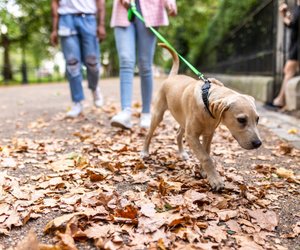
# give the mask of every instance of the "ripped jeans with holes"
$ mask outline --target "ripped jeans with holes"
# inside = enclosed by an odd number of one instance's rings
[[[83,77],[82,72],[82,65],[86,67],[88,86],[92,91],[96,90],[98,84],[100,67],[100,48],[96,30],[97,30],[97,23],[95,15],[78,16],[69,14],[71,15],[60,15],[59,20],[58,33],[60,37],[61,45],[63,54],[66,61],[66,75],[70,85],[72,101],[75,102],[81,102],[84,98],[84,94],[82,84]]]

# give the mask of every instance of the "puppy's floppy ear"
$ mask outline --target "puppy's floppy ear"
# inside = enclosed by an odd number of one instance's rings
[[[224,111],[228,110],[230,106],[230,103],[227,101],[223,99],[219,99],[221,100],[217,100],[210,103],[210,109],[214,117],[221,119],[222,115],[223,115]]]
[[[208,78],[208,79],[210,82],[219,86],[224,86],[224,84],[218,80],[214,78]]]

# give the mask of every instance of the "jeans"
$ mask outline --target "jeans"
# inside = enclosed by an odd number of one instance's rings
[[[98,83],[100,67],[100,51],[99,42],[97,36],[97,26],[96,15],[61,15],[59,18],[59,22],[58,33],[60,37],[62,49],[66,62],[66,74],[70,85],[72,101],[75,102],[79,102],[84,99],[84,95],[82,85],[82,64],[86,65],[87,73],[88,86],[92,91],[96,90]]]
[[[138,56],[138,66],[141,79],[142,109],[142,113],[149,113],[151,106],[153,83],[152,66],[155,49],[156,39],[155,35],[139,20],[137,18],[127,27],[115,27],[114,31],[120,66],[120,81],[121,103],[122,110],[127,108],[131,108],[134,71],[136,60],[136,51]],[[137,0],[137,9],[140,11],[139,5]]]

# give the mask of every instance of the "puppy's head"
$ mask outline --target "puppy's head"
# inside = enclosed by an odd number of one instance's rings
[[[259,118],[255,105],[254,98],[250,96],[246,95],[242,95],[238,95],[230,96],[226,98],[226,107],[222,115],[222,122],[229,130],[234,138],[238,141],[239,145],[245,149],[255,149],[260,147],[262,143],[259,134],[257,127],[258,122]]]

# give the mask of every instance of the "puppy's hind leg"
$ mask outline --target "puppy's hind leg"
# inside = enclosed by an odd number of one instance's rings
[[[183,136],[185,132],[185,130],[181,127],[178,129],[177,136],[178,151],[179,157],[183,160],[188,160],[189,158],[188,154],[187,153],[183,148]]]
[[[150,127],[145,139],[142,152],[141,153],[141,157],[144,158],[149,156],[149,147],[151,140],[151,139],[156,128],[162,120],[163,118],[164,113],[167,109],[167,104],[165,96],[163,93],[159,93],[158,97],[154,105],[152,114],[151,123]]]

